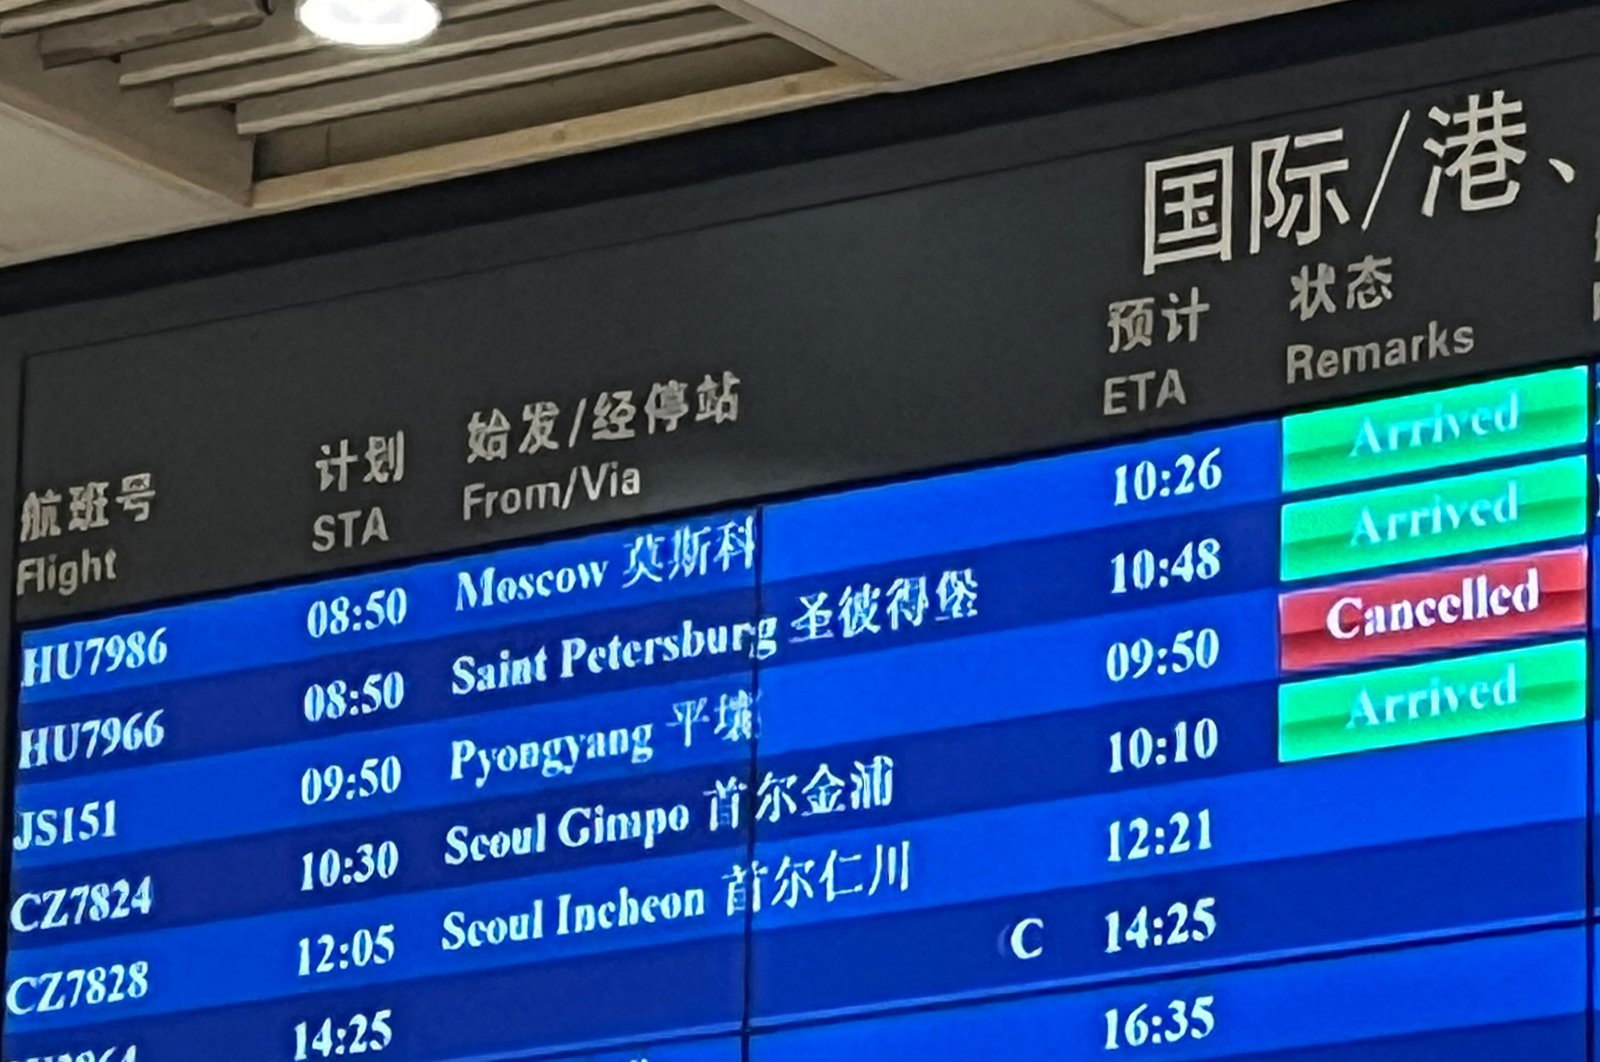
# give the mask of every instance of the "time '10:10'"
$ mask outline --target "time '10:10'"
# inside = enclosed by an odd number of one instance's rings
[[[1120,730],[1110,735],[1110,763],[1108,773],[1114,774],[1209,760],[1217,753],[1220,741],[1220,730],[1217,720],[1207,717],[1194,722],[1180,721],[1167,733],[1158,734],[1147,726],[1125,731]]]

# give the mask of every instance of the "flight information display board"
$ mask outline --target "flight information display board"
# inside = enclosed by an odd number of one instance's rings
[[[557,1058],[663,1062],[807,1062],[820,1058],[1047,1058],[1580,1060],[1588,1054],[1592,371],[1580,364],[1118,445],[28,630],[22,636],[4,1058],[103,1062],[294,1062],[368,1055],[392,1062]]]
[[[1141,1059],[1324,1062],[1595,1062],[1594,542],[1600,211],[1600,11],[972,130],[968,132],[0,320],[0,474],[18,534],[0,544],[14,605],[0,620],[12,815],[0,1062],[835,1062]]]

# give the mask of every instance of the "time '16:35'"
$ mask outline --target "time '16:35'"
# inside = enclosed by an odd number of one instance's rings
[[[1216,1019],[1213,1011],[1215,996],[1203,995],[1190,1000],[1178,999],[1165,1004],[1140,1004],[1125,1012],[1118,1008],[1105,1010],[1106,1036],[1104,1047],[1106,1051],[1160,1044],[1174,1044],[1186,1039],[1195,1040],[1206,1039],[1216,1028]]]

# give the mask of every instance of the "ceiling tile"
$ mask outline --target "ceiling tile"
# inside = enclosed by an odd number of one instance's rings
[[[1197,24],[1216,25],[1320,6],[1340,0],[1094,0],[1103,8],[1138,24],[1153,27],[1182,27]]]
[[[28,257],[65,252],[225,220],[231,216],[216,198],[166,182],[0,107],[0,258],[9,247]]]
[[[893,76],[915,82],[937,81],[990,69],[1026,58],[1076,48],[1093,39],[1127,33],[1129,23],[1102,8],[1073,0],[750,0],[751,5]]]
[[[0,38],[0,262],[26,260],[277,210],[604,147],[842,98],[935,84],[1339,0],[442,0],[448,25],[414,53],[357,53],[321,46],[297,28],[292,0],[2,0],[0,14],[10,19],[69,20],[40,34]],[[678,23],[708,20],[700,33]]]

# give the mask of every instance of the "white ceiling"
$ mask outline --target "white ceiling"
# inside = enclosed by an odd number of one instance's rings
[[[778,19],[835,44],[900,81],[915,85],[938,83],[1218,25],[1327,4],[1338,0],[751,0]]]
[[[408,185],[874,92],[900,91],[1339,0],[704,0],[730,18],[726,52],[709,57],[663,39],[642,63],[638,49],[575,56],[587,78],[546,79],[516,69],[478,96],[406,82],[404,71],[373,72],[310,91],[330,100],[339,121],[259,142],[237,115],[270,111],[285,97],[262,96],[239,108],[173,109],[176,82],[143,83],[129,71],[155,68],[167,53],[187,63],[208,50],[248,52],[254,42],[283,36],[282,15],[245,20],[235,8],[213,37],[124,53],[122,65],[102,58],[60,66],[62,42],[92,46],[99,24],[86,19],[46,36],[14,33],[0,41],[0,266],[337,198]],[[586,0],[497,0],[485,9],[510,12],[447,23],[469,49],[475,26],[499,26],[522,4],[538,20],[548,11],[580,10]],[[388,113],[362,114],[340,92],[376,94],[380,77],[399,85]],[[0,5],[52,15],[81,0],[0,0]],[[140,0],[170,26],[196,0]],[[416,130],[431,121],[442,129],[465,130],[448,143],[416,140]],[[326,48],[297,64],[361,66]],[[123,13],[117,32],[158,33],[163,22],[130,23]],[[242,78],[258,67],[237,65],[210,78]],[[498,61],[491,52],[461,61],[477,70]],[[623,0],[597,0],[612,23]],[[596,30],[631,42],[640,31]],[[420,96],[431,100],[428,110],[403,104]],[[575,92],[595,100],[587,111],[578,107]],[[729,67],[720,81],[716,61]]]
[[[176,179],[162,179],[128,161],[9,107],[0,104],[0,265],[63,253],[91,246],[223,221],[244,209]]]

